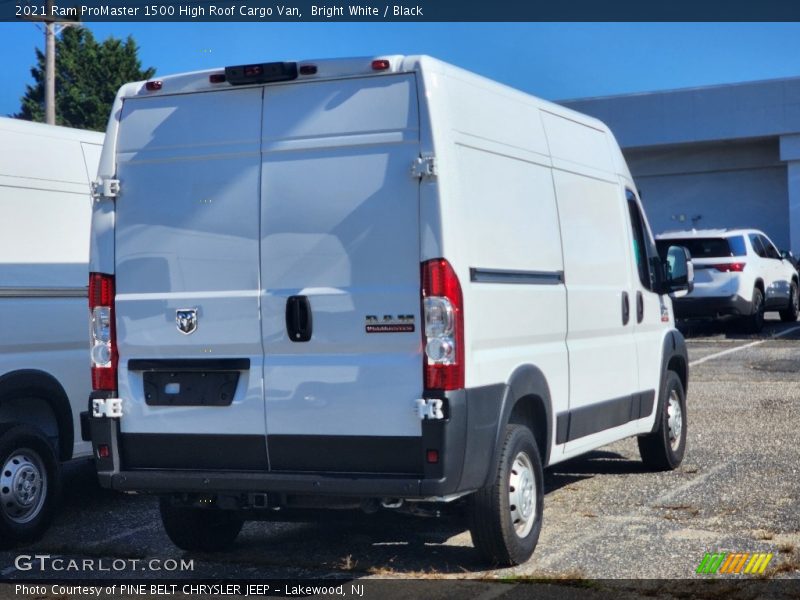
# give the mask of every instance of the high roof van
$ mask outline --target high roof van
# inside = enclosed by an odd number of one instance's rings
[[[531,557],[542,525],[543,468],[625,437],[638,436],[643,461],[656,469],[676,468],[685,452],[688,367],[684,340],[675,329],[669,293],[685,293],[692,281],[687,253],[676,246],[662,264],[627,166],[610,130],[600,122],[426,56],[379,57],[240,65],[124,85],[116,98],[102,155],[92,233],[90,300],[93,317],[92,437],[101,483],[112,489],[160,494],[164,529],[180,548],[211,550],[231,545],[245,520],[305,514],[319,519],[323,508],[401,509],[432,513],[442,504],[465,506],[475,547],[494,564],[516,564]]]
[[[87,369],[86,334],[89,326],[86,308],[91,208],[91,181],[95,178],[104,134],[5,118],[0,119],[0,548],[35,539],[43,533],[53,516],[58,495],[61,462],[74,458],[91,457],[91,445],[81,439],[79,417],[92,387]]]

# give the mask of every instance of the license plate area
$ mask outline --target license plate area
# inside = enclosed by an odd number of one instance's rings
[[[130,359],[127,364],[128,372],[142,372],[145,401],[148,406],[228,406],[232,403],[241,373],[250,370],[250,360],[246,358],[217,358],[215,359]]]
[[[238,383],[240,373],[236,371],[151,371],[143,373],[145,401],[148,406],[229,406],[232,402]]]

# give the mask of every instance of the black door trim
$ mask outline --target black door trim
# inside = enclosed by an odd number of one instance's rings
[[[646,417],[652,414],[655,397],[655,390],[648,390],[628,396],[613,399],[582,407],[558,414],[556,420],[556,443],[561,444],[625,424],[631,421]]]
[[[556,285],[564,283],[564,271],[531,271],[476,268],[472,267],[470,270],[470,281],[478,283],[526,284],[543,285]]]

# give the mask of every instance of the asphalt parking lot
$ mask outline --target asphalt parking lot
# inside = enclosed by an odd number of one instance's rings
[[[469,535],[457,519],[423,519],[384,514],[354,518],[346,517],[335,523],[247,523],[234,549],[221,555],[187,555],[173,547],[161,528],[155,497],[125,496],[98,489],[87,463],[70,466],[62,510],[45,538],[30,547],[0,553],[0,578],[8,580],[32,577],[82,578],[92,574],[69,572],[21,572],[14,567],[18,554],[45,554],[77,559],[194,559],[191,573],[146,573],[151,576],[206,578],[326,578],[415,577],[496,578],[509,581],[537,578],[692,578],[705,552],[769,552],[775,554],[765,575],[770,578],[800,577],[800,435],[800,322],[789,325],[770,319],[762,335],[752,336],[712,326],[691,327],[687,332],[690,360],[688,451],[682,467],[671,473],[649,473],[642,468],[634,440],[624,440],[578,460],[555,466],[546,474],[544,526],[537,550],[530,562],[513,569],[487,570],[472,550]],[[143,575],[129,569],[113,576]]]

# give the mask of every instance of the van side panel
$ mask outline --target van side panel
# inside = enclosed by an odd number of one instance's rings
[[[468,398],[478,397],[482,406],[467,407],[469,447],[491,457],[500,424],[504,387],[518,368],[529,364],[541,373],[549,391],[552,422],[545,425],[555,430],[555,412],[568,410],[568,367],[565,337],[567,325],[566,296],[558,212],[555,200],[548,148],[537,105],[522,94],[458,70],[427,73],[437,162],[444,256],[452,262],[460,280],[464,296],[466,351],[466,388],[484,390],[479,394],[468,394]],[[483,386],[494,386],[490,395]]]
[[[531,363],[552,377],[551,388],[566,389],[566,296],[563,281],[564,272],[558,219],[550,169],[528,161],[459,145],[459,161],[462,211],[468,225],[462,234],[473,242],[466,255],[471,277],[461,286],[466,288],[465,311],[469,329],[468,387],[506,381],[511,371],[521,364]]]
[[[8,393],[4,383],[22,373],[26,382],[54,379],[68,396],[71,432],[64,435],[76,443],[62,449],[62,458],[89,455],[91,444],[81,441],[79,413],[85,409],[90,386],[87,350],[88,318],[86,296],[89,231],[92,204],[87,170],[96,170],[102,134],[9,120],[0,118],[0,288],[0,321],[2,328],[0,339],[0,394]],[[40,426],[49,426],[32,404],[21,407],[18,415],[10,402],[0,408],[0,420],[20,420]]]

